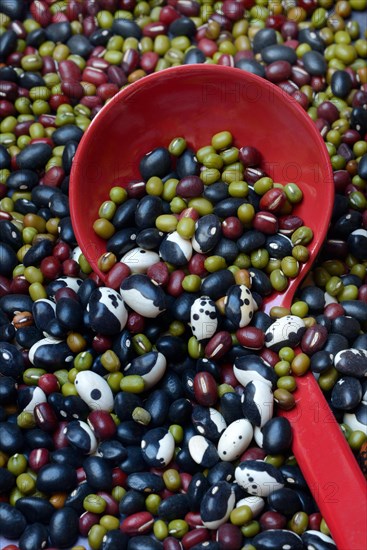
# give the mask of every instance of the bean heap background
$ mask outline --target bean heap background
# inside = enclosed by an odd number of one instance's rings
[[[297,383],[293,376],[312,368],[362,468],[366,473],[366,351],[367,289],[366,279],[367,83],[367,39],[354,19],[359,12],[363,28],[365,0],[280,3],[251,2],[198,3],[189,1],[153,3],[118,0],[51,2],[6,0],[0,10],[0,132],[0,482],[0,534],[19,541],[20,550],[42,547],[72,547],[81,533],[90,548],[177,549],[182,538],[185,549],[278,548],[285,542],[301,549],[311,542],[318,548],[334,548],[326,526],[291,455],[291,433],[279,420],[269,420],[266,451],[253,441],[251,423],[243,415],[239,399],[243,390],[232,366],[234,358],[230,355],[206,365],[200,346],[188,346],[182,327],[187,321],[187,305],[168,322],[159,353],[151,350],[162,335],[162,328],[129,310],[125,329],[107,334],[104,321],[92,325],[88,311],[98,308],[101,284],[78,249],[69,215],[68,188],[71,164],[79,142],[93,117],[119,89],[150,73],[178,64],[212,62],[251,71],[279,85],[308,111],[325,139],[333,165],[336,196],[331,228],[320,256],[290,312],[302,318],[311,336],[316,330],[326,338],[320,351],[304,343],[303,353],[312,358],[299,366],[288,347],[266,358],[274,365],[273,389],[292,391]],[[217,432],[239,420],[250,445],[238,460],[217,462],[217,451],[224,458]],[[168,359],[168,368],[158,381],[123,372],[130,362],[156,374],[163,358]],[[195,439],[212,428],[204,464],[193,461]],[[264,378],[259,350],[253,350],[251,368]],[[181,449],[174,462],[161,466],[172,446]],[[273,492],[263,492],[268,478],[272,480]],[[201,384],[209,381],[209,391],[203,395]],[[278,310],[275,317],[291,313]],[[58,339],[44,341],[46,334]],[[195,529],[205,519],[205,528]],[[163,447],[161,462],[155,463]],[[178,366],[177,352],[183,356]]]

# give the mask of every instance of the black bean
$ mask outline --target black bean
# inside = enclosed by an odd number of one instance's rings
[[[148,396],[144,404],[144,409],[150,414],[151,418],[149,424],[149,426],[153,427],[158,426],[162,426],[166,419],[168,414],[170,403],[169,399],[167,395],[164,391],[160,389],[156,389]]]
[[[215,215],[221,218],[225,218],[231,216],[235,216],[239,207],[243,204],[249,202],[243,198],[231,197],[222,200],[215,204],[213,212]]]
[[[333,333],[340,334],[344,336],[348,339],[350,343],[359,335],[361,328],[360,324],[357,319],[352,317],[348,316],[341,315],[343,316],[339,316],[332,320],[331,327],[331,332]]]
[[[229,287],[236,283],[233,274],[230,270],[223,269],[209,275],[204,279],[201,285],[201,289],[202,295],[209,296],[212,300],[216,300],[225,295]]]
[[[293,550],[301,550],[304,548],[301,537],[294,532],[283,529],[273,529],[261,532],[254,537],[253,542],[257,550],[279,550],[279,548],[289,548]]]
[[[352,109],[350,120],[350,127],[358,131],[362,137],[366,134],[367,130],[367,110],[362,107],[356,107]]]
[[[114,20],[111,29],[112,33],[118,35],[122,36],[123,38],[134,37],[138,39],[142,38],[142,32],[140,28],[135,21],[130,20],[126,19],[118,18]]]
[[[194,302],[200,295],[196,293],[191,293],[183,292],[173,303],[170,307],[170,311],[174,318],[183,322],[190,322],[191,307]],[[203,294],[207,294],[207,292],[203,290]],[[210,280],[208,284],[211,288]]]
[[[259,269],[250,266],[249,270],[251,278],[251,291],[257,293],[261,296],[266,296],[270,294],[273,290],[269,277],[265,273]]]
[[[9,30],[5,32],[0,36],[0,59],[3,63],[6,58],[13,52],[15,51],[17,44],[17,35],[13,30]]]
[[[29,430],[26,430],[24,435],[27,447],[31,449],[41,448],[45,448],[51,451],[54,447],[52,435],[38,428],[34,428]]]
[[[214,214],[210,214],[203,216],[196,222],[195,231],[193,242],[193,248],[198,252],[205,254],[212,250],[218,243],[221,237],[221,224],[219,218]]]
[[[82,57],[86,58],[92,53],[93,47],[87,37],[80,34],[78,34],[70,37],[68,41],[67,40],[67,45],[73,55],[79,55]]]
[[[302,509],[301,501],[297,493],[290,488],[284,487],[285,488],[278,489],[272,492],[268,497],[268,503],[270,507],[278,512],[287,516],[291,516],[298,511]]]
[[[76,330],[81,329],[82,325],[83,317],[83,309],[80,303],[73,299],[69,298],[62,298],[56,302],[56,316],[59,321],[66,327],[70,330]]]
[[[186,36],[190,38],[194,37],[197,31],[196,27],[193,21],[188,17],[183,16],[173,21],[169,26],[168,30],[169,34],[174,37],[181,36]]]
[[[38,86],[44,86],[45,82],[41,75],[38,73],[33,72],[29,71],[26,71],[19,75],[19,84],[20,86],[30,90],[32,88]]]
[[[136,513],[141,511],[145,509],[145,495],[141,492],[134,489],[129,489],[124,495],[119,504],[119,510],[120,514],[128,515]]]
[[[50,539],[52,545],[58,548],[65,548],[73,546],[77,541],[79,534],[79,513],[70,507],[65,507],[55,511],[50,521],[49,527]]]
[[[127,550],[163,550],[163,543],[154,538],[154,539],[148,536],[142,536],[135,536],[130,538],[127,543]]]
[[[331,235],[334,237],[338,237],[344,239],[348,237],[350,233],[360,228],[362,223],[362,213],[352,210],[342,216],[336,220],[332,227]]]
[[[348,300],[340,302],[345,311],[346,315],[350,316],[358,320],[361,324],[365,322],[367,318],[367,303],[360,300]]]
[[[212,184],[204,187],[203,196],[209,200],[213,205],[223,200],[229,196],[228,188],[228,184],[219,181]]]
[[[42,239],[34,244],[26,253],[23,259],[23,263],[26,267],[38,265],[44,258],[52,254],[54,244],[48,239]]]
[[[44,29],[40,28],[38,28],[28,33],[26,40],[27,45],[32,46],[36,48],[40,47],[42,43],[46,41],[46,34]]]
[[[207,60],[205,54],[198,48],[194,47],[188,49],[184,57],[183,64],[196,64],[203,63]]]
[[[297,465],[293,465],[283,464],[279,469],[285,481],[286,485],[291,488],[296,489],[307,490],[308,488],[307,484],[302,473],[300,469]]]
[[[212,252],[212,255],[217,255],[224,258],[228,265],[232,265],[234,261],[238,255],[239,251],[236,243],[232,240],[222,237]]]
[[[139,164],[139,168],[141,175],[144,180],[148,180],[151,176],[164,177],[171,169],[171,158],[169,153],[167,149],[163,147],[157,147],[150,152],[143,156]],[[157,197],[149,196],[152,198],[159,198]]]
[[[12,377],[8,376],[0,376],[0,405],[5,405],[16,399],[16,392],[17,388],[16,381]]]
[[[244,71],[249,72],[263,78],[265,78],[265,69],[263,65],[262,65],[257,61],[253,59],[249,59],[241,58],[235,62],[235,67]]]
[[[305,70],[310,74],[314,76],[323,76],[326,72],[327,68],[327,64],[322,54],[317,51],[310,51],[306,52],[302,58]]]
[[[64,397],[63,405],[63,410],[65,414],[65,420],[72,420],[76,419],[81,420],[86,420],[88,415],[90,411],[88,405],[77,395],[71,395]]]
[[[21,234],[19,230],[13,223],[8,220],[0,220],[0,242],[4,243],[8,245],[16,252],[22,246],[23,242]]]
[[[367,180],[367,153],[360,158],[358,165],[358,175],[363,179]]]
[[[348,348],[349,347],[349,343],[346,337],[340,334],[332,334],[332,333],[328,335],[328,338],[323,350],[327,352],[332,354],[334,356],[340,351]]]
[[[47,39],[55,43],[60,42],[67,42],[72,35],[72,29],[70,23],[67,21],[62,21],[64,22],[55,23],[48,25],[45,30]]]
[[[220,409],[223,416],[227,424],[228,425],[238,419],[243,418],[240,395],[230,392],[226,392],[220,399]]]
[[[4,502],[0,502],[0,535],[1,535],[12,540],[18,539],[21,535],[26,527],[26,520],[24,516],[20,511],[9,504]]]
[[[297,60],[297,56],[295,51],[293,48],[286,46],[282,44],[274,44],[261,49],[261,57],[265,63],[270,63],[281,60],[287,61],[293,65]]]
[[[101,550],[115,550],[118,548],[121,550],[126,550],[129,538],[125,533],[123,533],[118,529],[112,529],[114,530],[109,530],[103,538],[102,544],[101,546]]]
[[[65,217],[60,220],[58,228],[59,230],[59,236],[61,240],[73,246],[77,246],[77,243],[72,224],[71,219],[70,217]]]
[[[24,362],[23,357],[20,351],[16,346],[10,343],[6,342],[0,342],[0,372],[1,376],[10,376],[16,380],[23,373],[24,367]]]
[[[38,473],[36,484],[38,490],[46,493],[61,492],[70,492],[77,486],[77,479],[75,469],[66,464],[47,464],[41,468],[41,469]]]
[[[13,270],[16,266],[18,264],[18,260],[15,252],[12,247],[5,243],[0,242],[0,275],[7,277],[11,277]]]
[[[0,68],[0,81],[4,81],[18,83],[18,75],[14,68],[10,66],[4,66]]]
[[[338,380],[334,386],[332,390],[331,397],[331,402],[332,406],[338,409],[347,410],[351,410],[358,406],[362,398],[362,387],[361,383],[358,379],[351,376],[345,376]]]
[[[165,520],[170,521],[179,518],[183,518],[190,510],[190,506],[188,496],[185,494],[175,494],[161,501],[158,509],[158,513],[161,518]]]
[[[18,544],[20,550],[37,550],[46,546],[48,539],[48,529],[41,523],[37,522],[27,526],[24,531],[19,540]]]
[[[31,198],[34,203],[39,207],[43,207],[48,206],[50,200],[55,192],[62,192],[56,188],[49,186],[44,185],[40,186],[36,185],[32,190]]]
[[[11,158],[6,148],[2,145],[0,145],[0,169],[9,169],[11,164]],[[10,178],[11,173],[7,179],[7,185],[8,187],[8,182]]]
[[[92,45],[95,46],[106,46],[108,42],[108,41],[112,35],[111,31],[108,29],[104,29],[98,28],[89,36],[89,40]]]
[[[112,488],[112,468],[110,464],[104,458],[96,456],[89,456],[84,460],[83,464],[83,468],[86,474],[86,479],[88,484],[96,491],[110,491]]]
[[[52,135],[52,138],[56,146],[57,145],[66,145],[70,141],[74,141],[79,143],[83,135],[83,131],[80,128],[73,124],[66,124],[56,129]]]
[[[333,355],[327,351],[321,350],[312,355],[311,360],[310,367],[313,373],[320,373],[330,368],[333,364]]]
[[[51,503],[45,498],[30,496],[25,496],[17,499],[15,506],[19,511],[23,513],[28,523],[32,523],[39,522],[48,525],[49,522],[55,510]]]
[[[148,472],[137,473],[130,474],[127,478],[126,483],[129,488],[136,491],[142,492],[146,494],[151,493],[159,493],[165,489],[165,485],[163,480],[161,476]]]
[[[73,468],[78,468],[82,466],[83,461],[84,457],[80,451],[72,447],[68,446],[63,448],[54,450],[51,454],[51,462],[58,464],[64,465],[68,465]],[[55,405],[51,399],[51,396],[56,394],[51,394],[49,397],[48,402],[56,409]],[[55,410],[56,414],[61,411]],[[61,419],[65,416],[60,415]]]
[[[37,214],[38,213],[38,209],[36,205],[31,201],[28,200],[24,198],[20,198],[15,201],[14,204],[15,211],[21,214],[25,215],[29,213]]]
[[[25,8],[24,4],[22,0],[7,0],[1,8],[2,13],[3,13],[9,17],[13,20],[21,20],[23,17]]]
[[[270,257],[273,258],[281,259],[287,256],[291,256],[293,247],[292,243],[290,239],[284,235],[280,234],[274,234],[276,235],[271,235],[266,238],[265,248],[268,252]]]
[[[146,431],[146,427],[131,420],[125,420],[120,423],[117,428],[116,437],[122,444],[127,445],[135,445],[140,444],[142,438]]]
[[[181,156],[177,158],[176,167],[177,175],[179,179],[181,179],[187,176],[195,176],[199,175],[200,171],[200,166],[198,161],[197,161],[195,152],[191,149],[187,148]]]
[[[352,347],[355,349],[367,349],[367,333],[362,333],[364,334],[360,334],[353,343]]]
[[[2,467],[0,467],[0,493],[6,493],[10,491],[15,485],[15,478],[14,474],[7,469]]]
[[[135,212],[135,224],[139,229],[143,229],[147,228],[154,227],[156,218],[163,213],[162,202],[160,198],[156,196],[147,195],[140,200]]]
[[[254,37],[253,42],[253,52],[258,53],[266,47],[277,44],[277,35],[275,30],[271,28],[264,28],[258,30]]]
[[[347,97],[352,88],[352,81],[349,73],[344,70],[337,70],[332,74],[331,81],[331,89],[333,94],[338,97],[343,98]]]
[[[305,29],[300,29],[298,36],[298,40],[303,43],[307,43],[313,50],[323,53],[325,48],[325,43],[320,34],[317,30],[308,28],[303,28]]]
[[[66,195],[59,193],[55,193],[52,197],[50,201],[49,206],[52,216],[62,218],[68,216],[70,212],[69,209],[69,201]]]
[[[270,454],[282,454],[290,448],[292,441],[292,429],[289,420],[284,417],[273,417],[262,427],[263,441],[263,448]]]
[[[186,398],[179,398],[174,400],[171,404],[169,409],[168,416],[169,420],[173,423],[182,424],[186,424],[190,419],[192,411],[192,405],[190,401]]]
[[[221,461],[209,469],[208,473],[207,478],[209,485],[213,485],[218,483],[222,481],[232,482],[234,479],[234,473],[235,469],[234,465],[230,462],[221,462]]]
[[[300,293],[299,299],[306,302],[308,305],[311,313],[318,313],[324,310],[325,303],[325,299],[323,290],[317,287],[313,286],[307,286],[302,289]]]
[[[244,233],[237,241],[237,245],[240,251],[248,254],[257,249],[261,248],[265,245],[266,239],[266,235],[257,230],[249,230]]]

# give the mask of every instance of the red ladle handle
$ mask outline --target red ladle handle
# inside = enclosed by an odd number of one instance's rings
[[[312,373],[308,373],[304,376],[297,378],[297,389],[294,393],[296,401],[296,407],[289,411],[282,411],[278,414],[289,419],[293,429],[293,452],[312,493],[329,528],[338,550],[367,550],[367,483],[347,442],[337,422]]]

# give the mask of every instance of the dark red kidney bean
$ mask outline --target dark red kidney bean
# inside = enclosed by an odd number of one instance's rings
[[[56,449],[60,449],[69,446],[69,442],[66,436],[66,428],[69,422],[61,421],[53,434],[53,439],[54,445]]]
[[[301,105],[302,108],[306,110],[308,108],[309,104],[309,100],[306,94],[300,91],[301,90],[297,90],[291,94],[291,96],[297,103]]]
[[[334,259],[339,259],[344,260],[348,252],[348,246],[346,242],[342,240],[328,239],[325,243],[323,249],[323,253],[325,254],[325,258]]]
[[[246,182],[250,185],[256,183],[257,180],[268,175],[266,173],[263,169],[248,166],[248,167],[245,168],[244,174],[244,178]]]
[[[130,311],[130,312],[127,319],[126,326],[127,330],[133,334],[139,334],[144,331],[145,324],[145,320],[143,316],[138,313],[134,311]]]
[[[196,545],[204,542],[210,539],[210,533],[208,529],[204,528],[197,528],[187,532],[182,538],[181,541],[184,549],[187,550]]]
[[[98,353],[103,353],[109,349],[110,349],[112,345],[112,341],[109,337],[105,335],[98,334],[93,338],[92,345],[92,349]]]
[[[200,512],[188,512],[185,516],[184,518],[188,525],[193,528],[202,527],[203,525],[201,517]]]
[[[277,15],[271,14],[273,15],[268,16],[265,23],[266,24],[266,28],[272,28],[276,30],[280,31],[283,25],[286,20],[285,16],[281,14],[275,14]]]
[[[69,21],[73,21],[78,19],[79,17],[83,12],[83,7],[79,2],[78,0],[70,0],[67,4],[65,13]]]
[[[316,512],[309,515],[309,523],[308,528],[311,530],[315,530],[319,531],[322,519],[322,515],[318,512]]]
[[[211,57],[218,51],[218,47],[215,41],[212,40],[204,37],[198,41],[198,47],[207,57]]]
[[[184,493],[186,493],[190,484],[192,477],[192,475],[188,473],[182,472],[184,473],[180,473],[181,484],[181,488],[180,491]]]
[[[49,463],[50,457],[50,453],[48,449],[44,448],[38,448],[32,450],[29,455],[28,461],[29,467],[37,473],[43,466]]]
[[[204,187],[202,180],[197,176],[186,176],[180,180],[176,188],[176,194],[184,198],[191,198],[200,196],[202,194]]]
[[[12,294],[28,294],[28,290],[30,285],[24,276],[15,276],[10,283],[10,287],[9,292]]]
[[[131,536],[144,534],[150,532],[154,522],[154,518],[152,514],[148,512],[138,512],[131,515],[124,519],[120,525],[120,530],[125,533]]]
[[[354,129],[350,128],[343,133],[341,141],[348,144],[349,145],[353,145],[355,142],[360,140],[360,135],[358,131]]]
[[[59,187],[64,179],[65,175],[64,171],[61,167],[55,166],[54,165],[51,169],[46,172],[44,177],[43,178],[43,184],[52,187]]]
[[[80,101],[80,103],[84,105],[93,110],[95,108],[99,106],[102,106],[102,99],[97,96],[84,96]]]
[[[283,190],[279,188],[273,188],[269,190],[261,197],[259,205],[261,209],[270,212],[275,213],[279,213],[283,207],[286,201],[286,196]]]
[[[298,26],[296,22],[297,21],[290,20],[286,20],[283,24],[281,28],[281,34],[285,41],[291,38],[297,38],[298,34]]]
[[[176,538],[172,536],[165,538],[163,542],[163,550],[182,550],[182,546],[179,540]]]
[[[120,87],[127,83],[127,77],[125,73],[122,68],[114,65],[112,65],[108,67],[107,72],[108,77],[110,81]]]
[[[261,527],[263,531],[271,529],[283,529],[286,527],[287,521],[286,517],[280,513],[271,511],[267,511],[260,516],[259,521]]]
[[[278,86],[286,93],[290,95],[291,95],[296,91],[298,90],[298,87],[293,81],[289,80],[284,80],[279,82],[278,81]]]
[[[279,232],[285,235],[290,235],[298,228],[305,224],[304,223],[302,219],[295,215],[292,214],[278,218],[279,228]]]
[[[264,344],[265,340],[265,334],[260,328],[247,326],[236,331],[236,336],[240,344],[244,347],[249,349],[258,350],[262,348]]]
[[[29,133],[29,129],[31,125],[34,122],[30,121],[23,121],[25,122],[20,122],[16,125],[14,130],[14,134],[18,137],[22,135],[28,135]]]
[[[88,37],[89,36],[97,29],[97,23],[94,16],[87,15],[82,21],[83,30],[83,34]]]
[[[119,90],[118,86],[116,84],[112,83],[104,83],[97,87],[96,94],[104,101],[113,97]]]
[[[80,99],[83,97],[84,93],[84,89],[80,82],[76,81],[63,81],[61,84],[61,89],[63,93],[64,94],[68,97],[75,99]]]
[[[337,317],[345,315],[345,311],[342,305],[338,303],[331,303],[326,306],[324,310],[324,314],[328,319],[332,320],[337,318]]]
[[[47,3],[43,0],[34,0],[30,6],[30,11],[34,19],[43,27],[48,26],[51,22],[52,18],[52,14]]]
[[[17,99],[18,93],[18,86],[16,83],[8,81],[0,81],[0,97],[11,102],[13,102]]]
[[[328,331],[323,325],[316,324],[307,328],[303,336],[300,344],[302,351],[309,355],[311,355],[317,351],[323,348],[326,342],[328,335]]]
[[[102,441],[104,440],[113,438],[116,431],[116,425],[111,416],[107,411],[99,410],[94,410],[89,414],[87,419],[88,423],[92,428],[97,437]]]
[[[8,29],[14,31],[19,39],[25,39],[27,35],[27,33],[22,22],[20,21],[14,20],[9,24]]]
[[[136,49],[130,48],[129,47],[124,54],[123,59],[121,65],[122,69],[128,74],[129,74],[138,67],[140,59],[139,54]]]
[[[148,74],[154,71],[155,68],[159,59],[159,55],[155,52],[144,52],[141,57],[140,62],[140,67]]]
[[[175,7],[178,12],[185,16],[190,17],[194,17],[199,15],[200,11],[200,4],[194,0],[177,0],[176,4],[175,2]]]
[[[98,524],[100,519],[100,515],[90,512],[86,511],[80,516],[79,521],[79,531],[81,535],[81,536],[85,537],[89,534],[88,533],[92,526]]]
[[[182,282],[186,275],[184,271],[182,270],[177,270],[173,272],[172,271],[167,287],[167,292],[171,295],[175,297],[178,297],[181,293],[182,295],[183,291]]]
[[[197,220],[199,219],[199,215],[197,211],[193,208],[191,207],[183,210],[179,215],[179,220],[183,218],[190,218],[196,221]]]
[[[45,402],[44,403],[40,403],[35,407],[34,412],[35,420],[38,427],[43,430],[47,432],[54,432],[57,427],[59,423],[58,419],[54,410],[52,406],[49,403]]]
[[[108,77],[102,70],[93,68],[94,67],[86,67],[83,71],[82,76],[82,80],[88,82],[89,82],[97,86],[98,86],[104,83],[108,82]]]
[[[60,385],[57,378],[54,374],[50,373],[44,373],[38,380],[38,385],[45,393],[47,395],[51,394],[51,393],[59,391],[60,387]]]
[[[219,58],[217,64],[230,67],[234,67],[234,59],[232,55],[228,54],[222,54]]]
[[[82,74],[80,69],[73,61],[69,60],[61,60],[58,65],[58,70],[62,79],[68,81],[81,81],[81,74]]]
[[[367,302],[367,284],[362,284],[358,291],[358,300],[360,300],[364,302]]]
[[[287,61],[283,60],[279,60],[269,64],[265,69],[265,74],[267,79],[274,83],[278,83],[291,78],[292,69],[292,65]]]
[[[161,22],[157,21],[159,22],[151,22],[145,25],[143,29],[143,36],[148,36],[146,37],[154,38],[158,36],[159,35],[166,34],[167,26]]]
[[[264,233],[268,235],[272,235],[278,232],[278,219],[274,215],[269,212],[260,211],[256,213],[253,222],[253,228]]]
[[[291,75],[291,79],[297,86],[301,87],[310,83],[311,77],[307,71],[301,67],[295,66],[293,66],[292,69]]]
[[[261,153],[254,147],[250,146],[244,146],[239,149],[239,159],[245,167],[245,168],[258,166],[261,163],[262,159]]]
[[[168,283],[170,276],[168,269],[168,268],[165,262],[157,262],[157,263],[153,265],[148,268],[147,273],[148,277],[153,280],[158,284],[161,285],[165,285]]]
[[[77,479],[79,485],[80,484],[86,481],[87,478],[85,470],[81,467],[79,469],[78,467],[76,471],[77,475]]]
[[[340,117],[340,115],[339,111],[335,105],[329,101],[323,101],[317,108],[317,116],[326,120],[331,123],[332,123]]]
[[[270,349],[264,348],[259,354],[262,360],[263,358],[271,367],[275,367],[279,360],[279,358],[278,354],[274,351]]]
[[[13,115],[17,112],[15,108],[11,102],[7,100],[0,100],[0,115],[1,117],[5,117]]]
[[[225,523],[220,526],[217,530],[216,535],[216,540],[219,544],[222,550],[239,550],[242,545],[242,534],[240,528],[235,525],[229,523]]]
[[[131,274],[130,268],[125,264],[121,262],[117,262],[108,272],[106,278],[106,286],[107,286],[115,290],[118,290],[123,280]]]
[[[126,190],[128,194],[129,198],[140,198],[144,196],[145,194],[145,182],[140,180],[136,180],[138,181],[130,181],[126,186]]]
[[[247,460],[264,460],[267,454],[263,449],[256,447],[250,447],[242,454],[240,458],[240,462]]]
[[[180,15],[173,6],[169,5],[166,5],[161,8],[159,16],[159,21],[163,23],[168,26],[174,21],[179,18],[180,18]]]
[[[220,331],[212,337],[208,343],[205,348],[205,356],[210,359],[216,360],[222,357],[231,349],[232,341],[230,333],[226,331]]]
[[[87,67],[91,67],[99,70],[106,71],[110,65],[107,61],[102,58],[98,57],[90,57],[87,62]]]
[[[56,127],[55,120],[56,122],[56,116],[54,115],[47,114],[43,114],[38,117],[38,122],[42,124],[44,127],[48,127],[53,126],[51,127]]]
[[[230,385],[235,388],[238,384],[238,382],[235,376],[233,371],[233,367],[231,363],[227,363],[223,365],[222,365],[220,370],[221,382],[221,383],[225,383]]]
[[[119,511],[119,509],[118,502],[113,498],[111,494],[110,494],[105,491],[99,491],[98,490],[97,495],[102,497],[105,501],[106,503],[106,507],[104,512],[105,514],[114,515],[118,515]],[[125,480],[127,476],[125,474]]]
[[[54,110],[58,110],[56,109],[62,104],[66,104],[70,103],[70,101],[68,97],[66,95],[62,94],[56,94],[50,98],[49,103],[50,107]]]
[[[242,224],[238,218],[234,216],[231,216],[222,221],[222,233],[224,237],[229,239],[234,240],[238,239],[243,233],[244,229]]]
[[[315,92],[319,92],[324,90],[326,87],[326,81],[324,77],[320,76],[313,76],[312,75],[310,84],[312,88]]]
[[[217,400],[218,396],[217,386],[216,382],[214,378],[210,373],[206,372],[200,372],[195,375],[194,380],[193,387],[195,398],[198,403],[203,406],[211,406],[215,404]]]
[[[333,175],[335,190],[338,193],[344,193],[347,187],[347,186],[351,184],[351,177],[347,170],[338,170],[333,173]]]

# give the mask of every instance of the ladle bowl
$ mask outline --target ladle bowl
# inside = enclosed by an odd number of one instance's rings
[[[234,137],[236,146],[250,145],[259,149],[263,156],[263,168],[277,183],[295,182],[303,191],[303,201],[293,210],[313,230],[314,238],[308,247],[310,254],[309,261],[301,266],[298,276],[292,280],[284,293],[275,292],[263,304],[267,312],[273,304],[289,306],[297,288],[311,266],[326,236],[333,205],[334,190],[332,169],[325,145],[314,123],[296,102],[278,87],[263,79],[238,69],[213,65],[188,65],[168,69],[148,76],[130,85],[114,96],[95,118],[83,137],[74,159],[70,185],[70,210],[75,234],[82,251],[95,271],[103,280],[106,276],[98,269],[97,260],[105,250],[105,242],[95,234],[92,225],[97,218],[100,204],[108,198],[110,187],[141,178],[138,167],[142,156],[158,146],[167,146],[174,137],[183,136],[194,150],[208,144],[213,134],[228,129]],[[366,537],[366,502],[365,481],[353,456],[312,374],[308,374],[298,380],[296,396],[297,405],[293,411],[281,413],[292,422],[294,437],[293,451],[320,509],[330,529],[339,550],[363,550]]]

